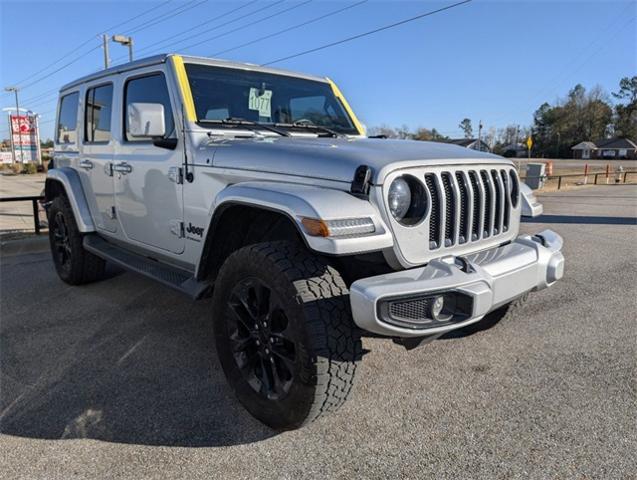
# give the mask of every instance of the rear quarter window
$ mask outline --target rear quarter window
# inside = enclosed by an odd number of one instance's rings
[[[60,144],[77,144],[77,124],[79,97],[78,91],[61,97],[56,134],[56,141]]]

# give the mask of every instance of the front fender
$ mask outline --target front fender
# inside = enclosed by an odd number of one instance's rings
[[[521,211],[521,215],[524,217],[535,217],[540,216],[543,212],[543,205],[537,201],[533,191],[530,187],[524,183],[520,183]]]
[[[311,250],[330,255],[344,255],[382,250],[393,246],[393,238],[376,207],[368,201],[353,196],[343,191],[304,185],[269,182],[244,182],[229,186],[217,195],[214,206],[215,212],[222,211],[225,206],[235,204],[246,204],[281,212],[292,220]],[[302,217],[319,218],[325,220],[370,217],[374,223],[376,230],[374,234],[355,237],[320,237],[308,235],[300,222]]]
[[[58,168],[50,169],[47,173],[45,188],[45,195],[46,201],[52,200],[52,188],[51,184],[55,182],[59,183],[65,192],[73,211],[77,226],[80,232],[85,233],[94,232],[95,228],[81,183],[79,176],[75,170],[69,167]]]

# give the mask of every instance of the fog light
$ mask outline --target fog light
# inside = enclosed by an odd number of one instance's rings
[[[444,306],[444,300],[443,296],[437,296],[432,303],[431,310],[431,317],[435,320],[439,320],[439,318]]]
[[[438,322],[446,322],[451,320],[456,312],[456,303],[454,295],[438,295],[432,299],[429,315],[432,319]]]

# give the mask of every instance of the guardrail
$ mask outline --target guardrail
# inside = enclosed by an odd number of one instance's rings
[[[562,178],[575,177],[584,177],[585,181],[582,183],[587,184],[588,182],[588,176],[594,176],[594,184],[597,185],[599,176],[605,176],[608,184],[610,178],[617,175],[619,173],[623,178],[622,183],[626,183],[629,174],[637,174],[637,170],[629,170],[631,171],[615,172],[603,172],[583,174],[571,174],[555,175],[533,176],[528,176],[520,177],[521,182],[527,179],[542,179],[547,180],[558,179],[558,185],[557,190],[561,189],[562,183]]]
[[[39,220],[39,215],[38,202],[44,199],[44,196],[22,196],[20,197],[0,197],[0,202],[24,202],[28,201],[32,202],[34,225],[35,229],[35,233],[39,235],[41,232],[42,226]]]

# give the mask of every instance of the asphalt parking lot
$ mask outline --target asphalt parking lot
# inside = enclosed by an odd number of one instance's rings
[[[0,478],[397,478],[633,478],[637,469],[637,191],[636,185],[589,187],[543,195],[546,215],[522,226],[525,233],[551,228],[564,236],[567,265],[564,280],[554,287],[536,294],[519,314],[479,333],[438,340],[410,353],[386,340],[367,338],[358,387],[342,411],[301,430],[277,434],[252,419],[232,397],[215,356],[211,332],[209,303],[194,303],[165,288],[132,274],[113,271],[106,281],[83,287],[69,287],[57,279],[47,252],[3,256],[0,271],[2,305],[0,329]]]

